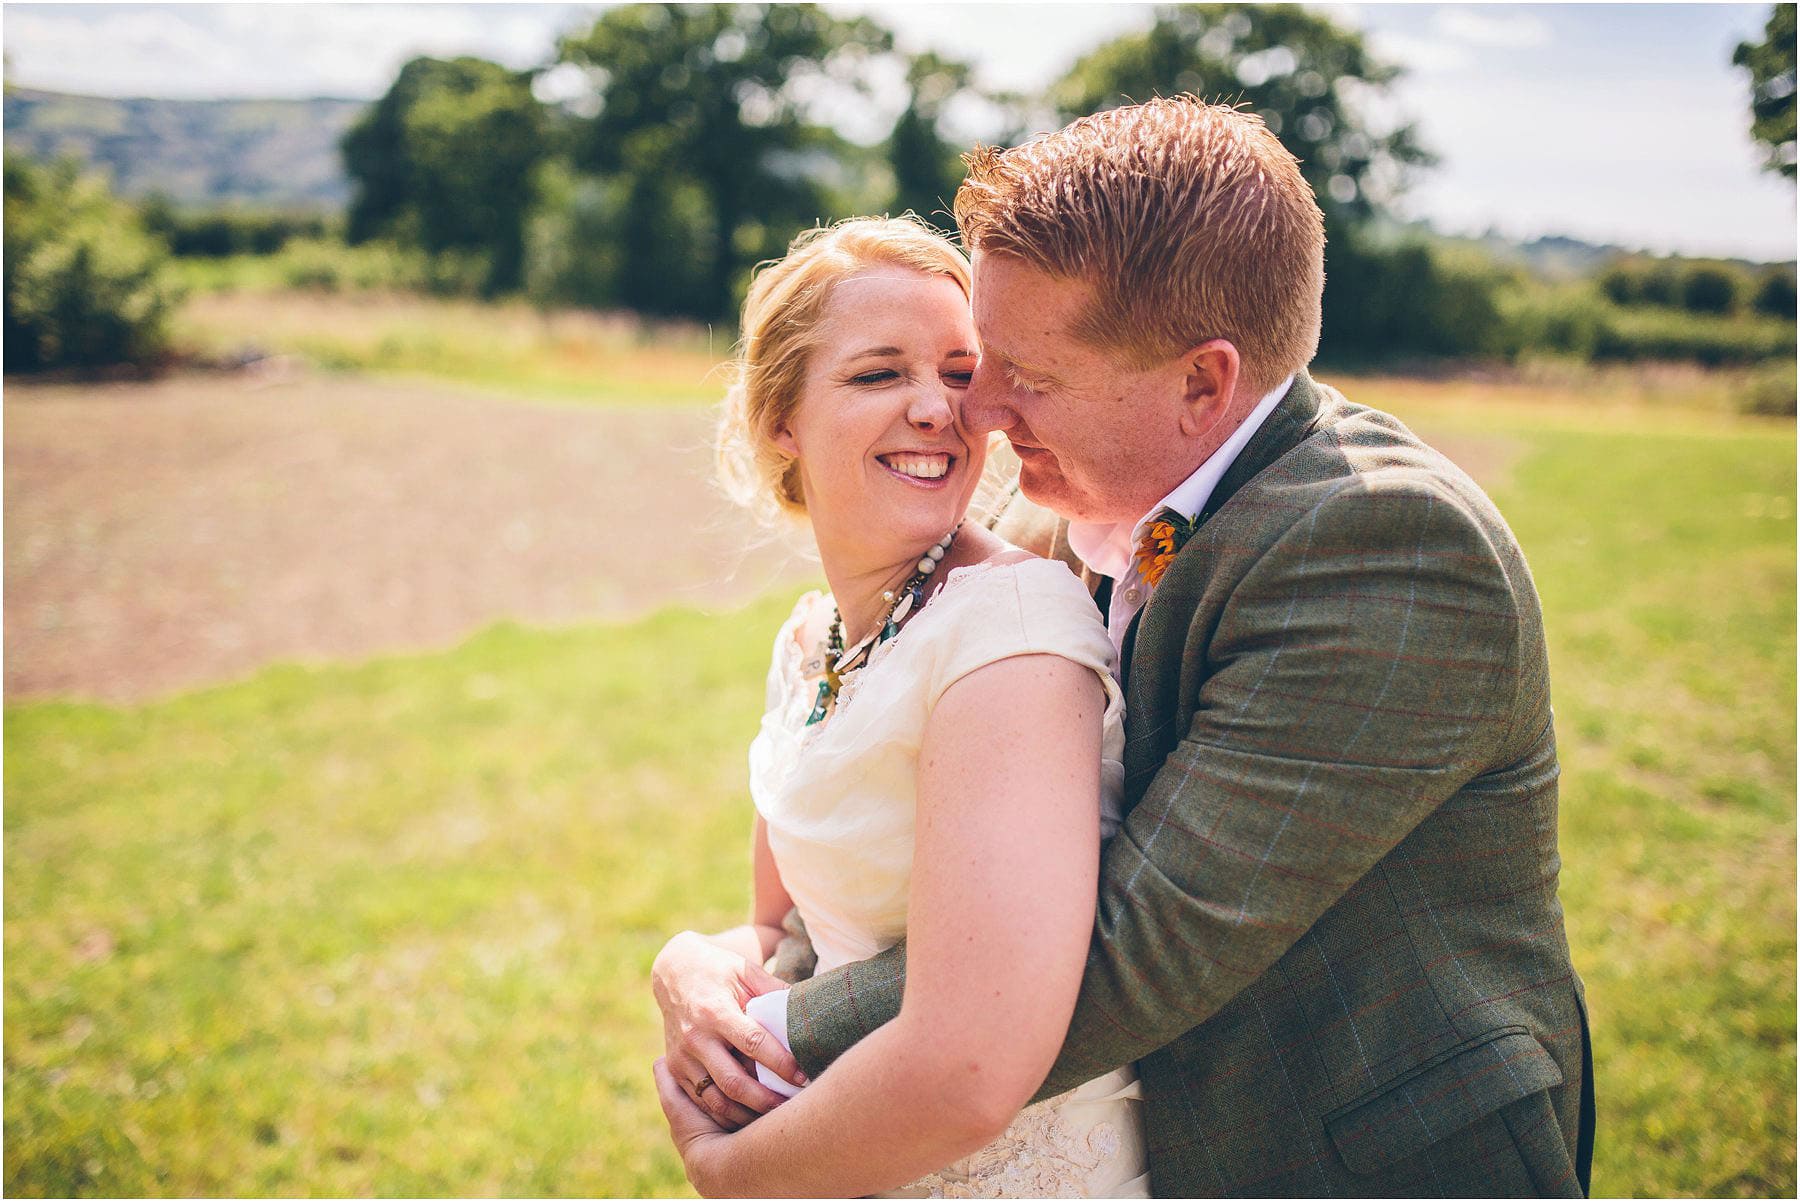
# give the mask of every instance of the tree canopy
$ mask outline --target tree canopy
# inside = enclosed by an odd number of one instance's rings
[[[557,59],[589,70],[599,111],[578,122],[570,138],[576,167],[622,181],[623,302],[655,311],[669,309],[668,280],[657,278],[671,270],[696,276],[679,291],[684,302],[704,304],[707,315],[725,314],[732,305],[735,278],[759,258],[780,252],[794,232],[830,213],[830,180],[846,156],[842,138],[814,118],[813,109],[834,90],[861,91],[868,61],[891,50],[891,34],[867,19],[835,17],[814,4],[713,5],[641,4],[609,9],[586,31],[562,39]]]
[[[898,118],[888,141],[888,160],[894,176],[893,212],[911,211],[946,232],[953,230],[952,201],[964,175],[960,149],[944,141],[940,127],[946,107],[957,97],[972,89],[972,72],[969,64],[927,52],[914,56],[907,66],[908,104]]]
[[[465,252],[483,257],[486,291],[515,289],[522,278],[524,225],[533,200],[532,173],[547,150],[546,114],[531,92],[530,76],[478,58],[417,58],[405,64],[391,89],[346,132],[342,144],[346,167],[356,189],[348,213],[347,239],[354,244],[385,235],[416,244],[430,253]]]
[[[1360,33],[1336,25],[1327,17],[1293,5],[1196,4],[1157,7],[1152,28],[1111,41],[1080,59],[1050,93],[1059,119],[1066,122],[1092,112],[1161,95],[1191,93],[1210,101],[1238,104],[1259,115],[1297,159],[1331,221],[1360,221],[1380,209],[1403,188],[1409,169],[1432,162],[1408,124],[1380,130],[1366,113],[1367,103],[1398,75],[1397,69],[1378,61],[1367,49]]]
[[[1794,179],[1796,175],[1796,5],[1792,3],[1774,4],[1761,43],[1739,43],[1731,61],[1749,72],[1751,83],[1751,135],[1766,149],[1765,168]]]

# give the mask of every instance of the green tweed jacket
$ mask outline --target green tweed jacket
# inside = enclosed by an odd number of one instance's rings
[[[1144,1086],[1152,1187],[1157,1196],[1581,1195],[1593,1129],[1584,998],[1569,956],[1558,893],[1557,766],[1540,604],[1519,546],[1490,500],[1470,478],[1387,414],[1352,404],[1302,374],[1220,483],[1193,535],[1126,637],[1126,824],[1104,850],[1094,939],[1069,1037],[1040,1098],[1135,1060]],[[798,1061],[816,1076],[843,1050],[897,1013],[904,983],[905,944],[796,986],[788,1023]]]

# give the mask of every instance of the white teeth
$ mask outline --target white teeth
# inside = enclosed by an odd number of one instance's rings
[[[949,470],[950,456],[946,454],[933,454],[929,455],[902,453],[882,457],[882,462],[899,473],[921,479],[938,479],[944,477]]]

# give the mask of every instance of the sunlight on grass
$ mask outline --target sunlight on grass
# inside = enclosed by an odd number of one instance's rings
[[[132,709],[40,702],[6,710],[6,1189],[13,1194],[662,1194],[686,1192],[651,1090],[648,1063],[661,1047],[646,970],[668,932],[735,922],[747,898],[744,750],[756,727],[769,639],[792,599],[782,595],[734,615],[669,612],[635,625],[540,632],[502,624],[451,652],[324,669],[271,668],[249,681]],[[1600,1126],[1594,1184],[1599,1195],[1791,1195],[1795,1189],[1794,425],[1494,392],[1363,379],[1344,389],[1432,431],[1501,439],[1518,449],[1493,490],[1528,554],[1546,606],[1562,761],[1562,888],[1577,967],[1587,981],[1595,1025]]]
[[[683,1188],[657,1109],[647,1066],[661,1047],[645,982],[651,958],[674,926],[736,922],[746,906],[744,752],[759,717],[769,634],[787,611],[785,600],[719,619],[673,612],[637,625],[542,634],[503,624],[450,653],[327,669],[272,668],[251,681],[128,711],[65,703],[13,707],[7,717],[6,1185],[11,1194],[648,1194]]]
[[[246,351],[299,355],[317,367],[396,378],[446,381],[498,395],[602,404],[706,404],[716,401],[726,388],[716,368],[731,355],[731,331],[653,326],[634,318],[575,310],[540,311],[522,302],[494,304],[372,292],[208,292],[191,298],[171,323],[176,344],[213,358]]]

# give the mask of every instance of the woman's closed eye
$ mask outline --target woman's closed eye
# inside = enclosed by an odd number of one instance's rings
[[[883,368],[863,372],[851,377],[849,382],[855,385],[868,387],[881,385],[904,378],[902,373],[894,369]],[[972,369],[951,369],[941,373],[942,379],[951,387],[961,389],[969,387],[972,377]]]

